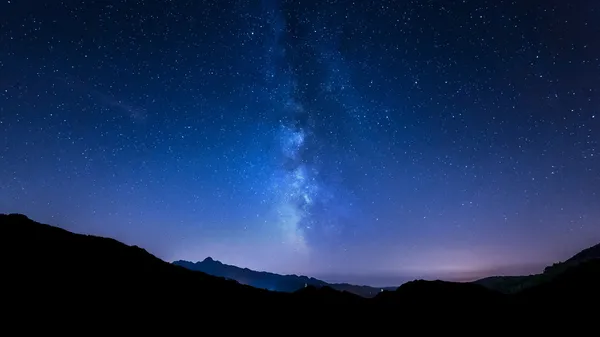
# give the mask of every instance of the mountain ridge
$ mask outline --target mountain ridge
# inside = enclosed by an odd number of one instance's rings
[[[517,276],[492,276],[480,279],[472,282],[493,290],[508,294],[512,294],[529,289],[533,287],[543,285],[551,281],[569,269],[592,260],[600,259],[600,243],[582,250],[562,262],[558,262],[546,267],[542,273],[536,274]]]
[[[277,291],[292,292],[299,290],[306,286],[321,287],[329,287],[336,290],[349,292],[367,298],[376,297],[381,291],[393,291],[400,287],[375,287],[363,285],[357,285],[346,283],[330,283],[316,278],[303,275],[289,274],[284,275],[265,271],[258,271],[243,267],[223,263],[209,256],[201,261],[193,262],[185,260],[179,260],[172,262],[173,264],[212,275],[234,280],[258,288]],[[563,262],[559,262],[545,268],[544,272],[539,274],[508,276],[491,276],[468,282],[458,282],[461,283],[471,283],[481,285],[486,288],[504,293],[514,293],[548,281],[554,276],[574,265],[589,259],[600,258],[600,244],[596,244],[577,253]]]
[[[363,285],[355,285],[347,283],[330,283],[310,276],[291,274],[284,275],[265,271],[258,271],[247,268],[226,264],[214,259],[210,256],[201,261],[193,262],[185,260],[179,260],[172,262],[175,265],[187,268],[191,270],[200,271],[212,275],[230,279],[258,288],[276,291],[291,292],[297,291],[308,286],[319,287],[328,287],[340,291],[346,291],[367,298],[375,297],[380,292],[386,290],[394,290],[398,287],[374,287]]]
[[[572,266],[545,283],[511,295],[488,289],[480,284],[416,280],[404,284],[394,291],[384,291],[372,298],[365,298],[346,291],[339,291],[327,286],[320,287],[308,286],[291,293],[259,289],[231,280],[184,268],[161,260],[138,246],[129,246],[114,239],[74,233],[56,227],[35,222],[24,215],[0,215],[0,255],[3,274],[3,304],[10,309],[4,317],[7,322],[35,322],[36,326],[58,325],[64,329],[72,320],[92,326],[121,325],[124,320],[135,327],[153,330],[158,325],[190,328],[189,322],[201,321],[210,324],[226,317],[236,329],[268,329],[266,322],[275,321],[297,327],[326,328],[356,332],[357,326],[384,332],[398,325],[423,328],[423,319],[431,323],[432,328],[442,327],[447,330],[448,325],[432,324],[436,322],[465,322],[455,326],[464,330],[474,318],[480,323],[499,325],[541,324],[558,315],[585,315],[600,299],[600,259],[593,258]],[[531,316],[530,312],[536,312],[540,319]]]

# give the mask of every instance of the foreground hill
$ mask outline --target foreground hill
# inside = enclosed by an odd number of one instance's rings
[[[355,311],[351,304],[361,303],[362,298],[352,294],[324,288],[318,289],[310,287],[295,294],[269,291],[240,284],[236,281],[210,275],[171,264],[156,257],[139,247],[126,245],[113,239],[73,233],[57,227],[38,223],[20,214],[0,214],[0,244],[2,248],[3,282],[5,305],[10,304],[31,314],[46,315],[55,311],[57,305],[70,313],[95,313],[102,312],[106,315],[121,315],[131,311],[140,314],[197,315],[201,313],[204,317],[239,316],[249,319],[257,314],[290,319],[306,309],[301,306],[315,302],[312,313]]]
[[[284,292],[294,292],[302,289],[308,286],[312,286],[318,288],[325,287],[329,287],[336,290],[349,292],[363,297],[370,298],[375,296],[383,290],[395,290],[396,287],[379,288],[355,285],[344,283],[329,283],[312,277],[293,275],[282,275],[273,273],[256,271],[246,268],[241,268],[236,266],[225,264],[208,257],[204,260],[195,263],[181,260],[173,262],[173,264],[192,270],[203,272],[210,275],[222,277],[229,279],[238,281],[239,283],[249,285],[258,288]]]
[[[591,247],[583,250],[572,257],[565,261],[566,263],[579,262],[583,262],[594,259],[599,259],[600,257],[600,243],[593,246]]]
[[[403,285],[394,291],[385,291],[370,299],[327,287],[308,286],[293,293],[274,292],[242,285],[237,282],[191,270],[162,261],[139,247],[129,246],[112,239],[72,233],[59,228],[35,222],[20,214],[0,215],[0,246],[2,250],[2,304],[6,310],[1,321],[18,324],[20,331],[28,328],[48,330],[50,326],[95,328],[135,324],[136,329],[155,330],[157,326],[187,330],[240,332],[252,329],[289,329],[298,330],[310,327],[333,333],[356,331],[357,327],[368,328],[371,333],[397,327],[425,330],[447,329],[453,324],[465,329],[480,324],[495,324],[495,329],[532,320],[531,312],[544,319],[562,312],[585,313],[599,300],[598,287],[600,283],[598,259],[589,259],[568,269],[547,283],[513,295],[503,294],[476,284],[444,282],[414,281]],[[443,324],[428,324],[428,322],[448,322]]]
[[[472,282],[487,288],[508,294],[514,294],[534,287],[539,286],[554,280],[558,276],[567,271],[582,264],[600,259],[600,243],[578,253],[563,262],[559,262],[545,268],[543,273],[524,276],[495,276],[489,277]]]
[[[241,296],[268,298],[271,293],[231,281],[178,267],[163,261],[137,246],[128,246],[113,239],[72,233],[60,228],[37,223],[20,214],[0,215],[0,222],[2,234],[0,244],[11,257],[3,256],[3,263],[10,273],[8,279],[18,285],[21,280],[36,281],[36,286],[31,289],[32,293],[43,296],[51,296],[54,289],[68,290],[72,292],[84,291],[88,297],[98,295],[98,299],[103,300],[105,295],[126,293],[126,297],[144,296],[149,290],[145,285],[152,287],[153,295],[159,295],[172,284],[202,284],[204,287],[195,287],[194,294],[210,300],[226,301]]]

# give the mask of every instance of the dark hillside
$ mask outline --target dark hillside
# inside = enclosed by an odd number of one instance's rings
[[[178,267],[163,261],[136,246],[129,246],[112,239],[86,235],[75,234],[59,228],[35,222],[20,214],[0,215],[0,227],[2,231],[0,242],[3,251],[5,288],[12,290],[4,294],[20,306],[45,310],[59,303],[67,308],[79,307],[89,310],[98,310],[99,306],[110,305],[111,311],[118,310],[122,305],[135,306],[139,309],[164,310],[164,306],[195,302],[211,307],[211,312],[228,311],[232,304],[239,308],[250,307],[257,301],[269,305],[271,301],[278,301],[283,294],[265,291],[231,281]]]
[[[274,324],[298,329],[317,326],[331,333],[356,332],[357,327],[368,327],[372,333],[399,325],[436,331],[450,327],[474,329],[474,321],[495,326],[495,330],[514,324],[541,323],[544,318],[587,310],[596,306],[600,296],[600,259],[588,259],[569,268],[543,283],[511,295],[493,291],[477,284],[419,280],[407,283],[394,291],[385,291],[370,299],[328,287],[307,286],[293,293],[276,292],[255,288],[164,262],[139,247],[129,246],[112,239],[72,233],[59,228],[34,222],[21,214],[0,215],[0,246],[2,250],[2,304],[6,310],[4,319],[24,327],[46,328],[42,321],[64,326],[73,322],[110,326],[123,321],[140,324],[140,328],[169,324],[173,327],[217,326],[220,331],[246,331],[256,329],[274,328]]]

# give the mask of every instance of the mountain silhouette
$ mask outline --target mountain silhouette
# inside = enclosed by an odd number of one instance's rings
[[[161,306],[171,307],[173,311],[186,301],[198,301],[211,308],[211,315],[226,314],[229,306],[235,306],[240,310],[250,310],[255,302],[276,306],[282,294],[242,285],[236,282],[179,267],[163,261],[137,246],[129,246],[112,239],[72,233],[59,228],[38,223],[18,214],[0,215],[1,238],[0,243],[3,253],[3,289],[19,295],[8,299],[16,308],[30,309],[42,316],[56,311],[58,306],[72,314],[87,311],[97,314],[105,307],[111,310],[104,314],[111,317],[126,315],[129,310],[134,310],[141,314],[161,310]],[[181,289],[185,289],[185,293],[177,293]]]
[[[20,214],[0,215],[0,246],[2,250],[2,304],[5,309],[1,322],[16,325],[20,331],[42,329],[47,332],[54,327],[63,333],[70,328],[79,333],[110,327],[114,331],[122,331],[124,326],[131,327],[133,333],[144,331],[158,333],[158,326],[172,333],[179,328],[183,334],[191,331],[234,332],[265,331],[352,333],[367,331],[374,334],[385,333],[397,328],[427,331],[473,330],[481,332],[481,327],[492,327],[496,331],[530,324],[538,329],[553,328],[560,322],[576,322],[579,328],[588,321],[583,319],[600,300],[600,259],[586,252],[578,263],[571,262],[543,282],[511,294],[495,291],[480,284],[417,280],[404,284],[394,291],[383,291],[373,298],[366,298],[325,285],[319,287],[308,285],[295,292],[270,291],[241,284],[236,281],[189,269],[163,261],[139,247],[127,245],[113,239],[77,234],[52,226],[38,223]]]
[[[261,272],[222,263],[209,257],[205,258],[207,259],[195,263],[181,260],[173,262],[173,264],[195,271],[200,271],[210,275],[222,277],[229,279],[238,281],[240,283],[263,289],[285,292],[294,292],[309,286],[317,288],[328,287],[340,291],[346,291],[360,296],[369,298],[375,296],[383,290],[395,290],[397,287],[389,287],[379,288],[355,285],[344,283],[329,283],[312,277],[293,275],[283,275],[267,272]]]
[[[503,293],[512,294],[527,290],[536,286],[543,285],[553,280],[557,277],[577,266],[592,261],[600,259],[600,243],[578,253],[563,262],[559,262],[545,268],[543,273],[524,276],[495,276],[489,277],[472,282],[490,289],[495,290]]]
[[[591,247],[583,250],[572,257],[566,260],[565,262],[582,262],[593,259],[597,259],[600,258],[600,243],[593,246]]]
[[[433,311],[442,312],[447,312],[456,308],[459,302],[462,311],[473,315],[478,308],[491,307],[498,309],[506,307],[509,303],[509,297],[501,293],[486,288],[477,284],[448,282],[439,280],[433,281],[415,280],[404,284],[394,291],[386,291],[377,295],[375,299],[381,307],[393,308],[399,310],[406,310],[405,305],[411,303],[410,310],[425,313],[430,313]]]

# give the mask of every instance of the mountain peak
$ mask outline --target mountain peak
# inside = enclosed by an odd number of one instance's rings
[[[215,261],[212,257],[208,256],[210,257],[206,257],[202,262],[203,263],[216,263],[220,264],[220,262],[216,260]]]
[[[226,264],[212,258],[208,257],[203,260],[193,263],[182,261],[178,261],[172,262],[176,265],[215,276],[238,281],[240,283],[263,289],[272,290],[283,292],[294,292],[311,286],[318,289],[326,286],[341,291],[345,291],[365,297],[373,297],[381,292],[381,288],[376,288],[365,286],[357,286],[349,284],[331,284],[315,278],[301,275],[283,275],[267,272],[248,269]]]

